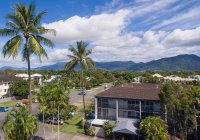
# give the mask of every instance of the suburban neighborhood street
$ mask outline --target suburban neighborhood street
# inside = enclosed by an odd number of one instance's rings
[[[108,89],[109,88],[113,85],[109,83],[107,84],[103,84],[100,86],[96,88],[91,89],[86,91],[85,100],[88,101],[94,98],[96,94],[97,94],[105,90],[104,88],[106,85]],[[68,140],[80,140],[78,139],[87,140],[88,138],[88,136],[77,134],[69,134],[61,133],[60,131],[60,138],[61,140],[63,136],[63,139]],[[77,94],[81,92],[71,92],[70,95],[70,102],[75,105],[77,105],[77,106],[82,104],[82,95],[79,95]],[[45,126],[45,127],[47,139],[51,140],[50,139],[51,137],[57,139],[57,132],[54,132],[52,137],[52,134],[51,129],[46,123]],[[37,115],[39,110],[39,103],[32,103],[32,113],[35,115]],[[40,122],[39,126],[38,131],[35,135],[36,136],[43,137],[43,126]],[[4,124],[3,123],[5,120],[6,116],[8,112],[0,112],[0,124]],[[4,136],[3,131],[1,126],[0,133],[0,140],[3,140],[4,138]],[[14,107],[10,107],[9,110],[10,110]],[[94,139],[100,139],[98,138],[91,138]]]
[[[103,84],[100,86],[96,88],[90,89],[92,90],[87,90],[86,93],[85,97],[85,101],[90,101],[88,100],[94,99],[95,95],[96,95],[101,92],[105,90],[104,87],[107,86],[107,89],[111,87],[113,85],[110,83],[106,83],[104,84]],[[73,92],[71,93],[70,94],[70,102],[75,105],[80,105],[81,102],[82,104],[82,95],[79,95],[77,94],[81,92]]]

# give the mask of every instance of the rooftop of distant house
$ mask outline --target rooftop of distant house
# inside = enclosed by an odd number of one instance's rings
[[[96,95],[97,98],[100,97],[116,98],[129,99],[149,100],[160,100],[159,97],[160,89],[161,89],[159,84],[141,83],[131,83],[127,84],[124,84],[116,86],[115,86]]]
[[[20,80],[22,79],[18,77],[16,77],[13,75],[8,74],[4,73],[1,73],[0,76],[0,82],[10,82]]]

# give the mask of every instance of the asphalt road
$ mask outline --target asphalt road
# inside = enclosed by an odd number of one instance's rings
[[[90,89],[92,90],[87,90],[86,92],[85,99],[86,101],[90,100],[94,98],[94,96],[103,91],[104,91],[104,86],[107,85],[107,89],[111,87],[111,84],[104,84],[101,86],[96,88]],[[71,93],[70,94],[70,102],[73,104],[77,105],[77,103],[82,102],[82,95],[79,95],[77,94],[81,92],[73,92]]]

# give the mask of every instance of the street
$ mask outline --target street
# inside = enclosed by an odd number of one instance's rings
[[[92,90],[87,90],[86,93],[85,97],[85,101],[88,101],[94,98],[96,94],[100,93],[100,92],[104,91],[104,86],[108,85],[107,86],[107,88],[109,88],[113,85],[109,83],[105,84],[104,84],[101,86],[96,88],[90,89]],[[70,102],[74,105],[75,105],[79,106],[82,102],[82,95],[79,95],[77,94],[81,92],[73,92],[71,93],[70,94]]]

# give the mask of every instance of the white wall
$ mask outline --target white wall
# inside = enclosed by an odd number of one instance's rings
[[[8,93],[9,85],[9,83],[7,82],[1,82],[0,85],[0,97],[1,97],[6,94]]]

